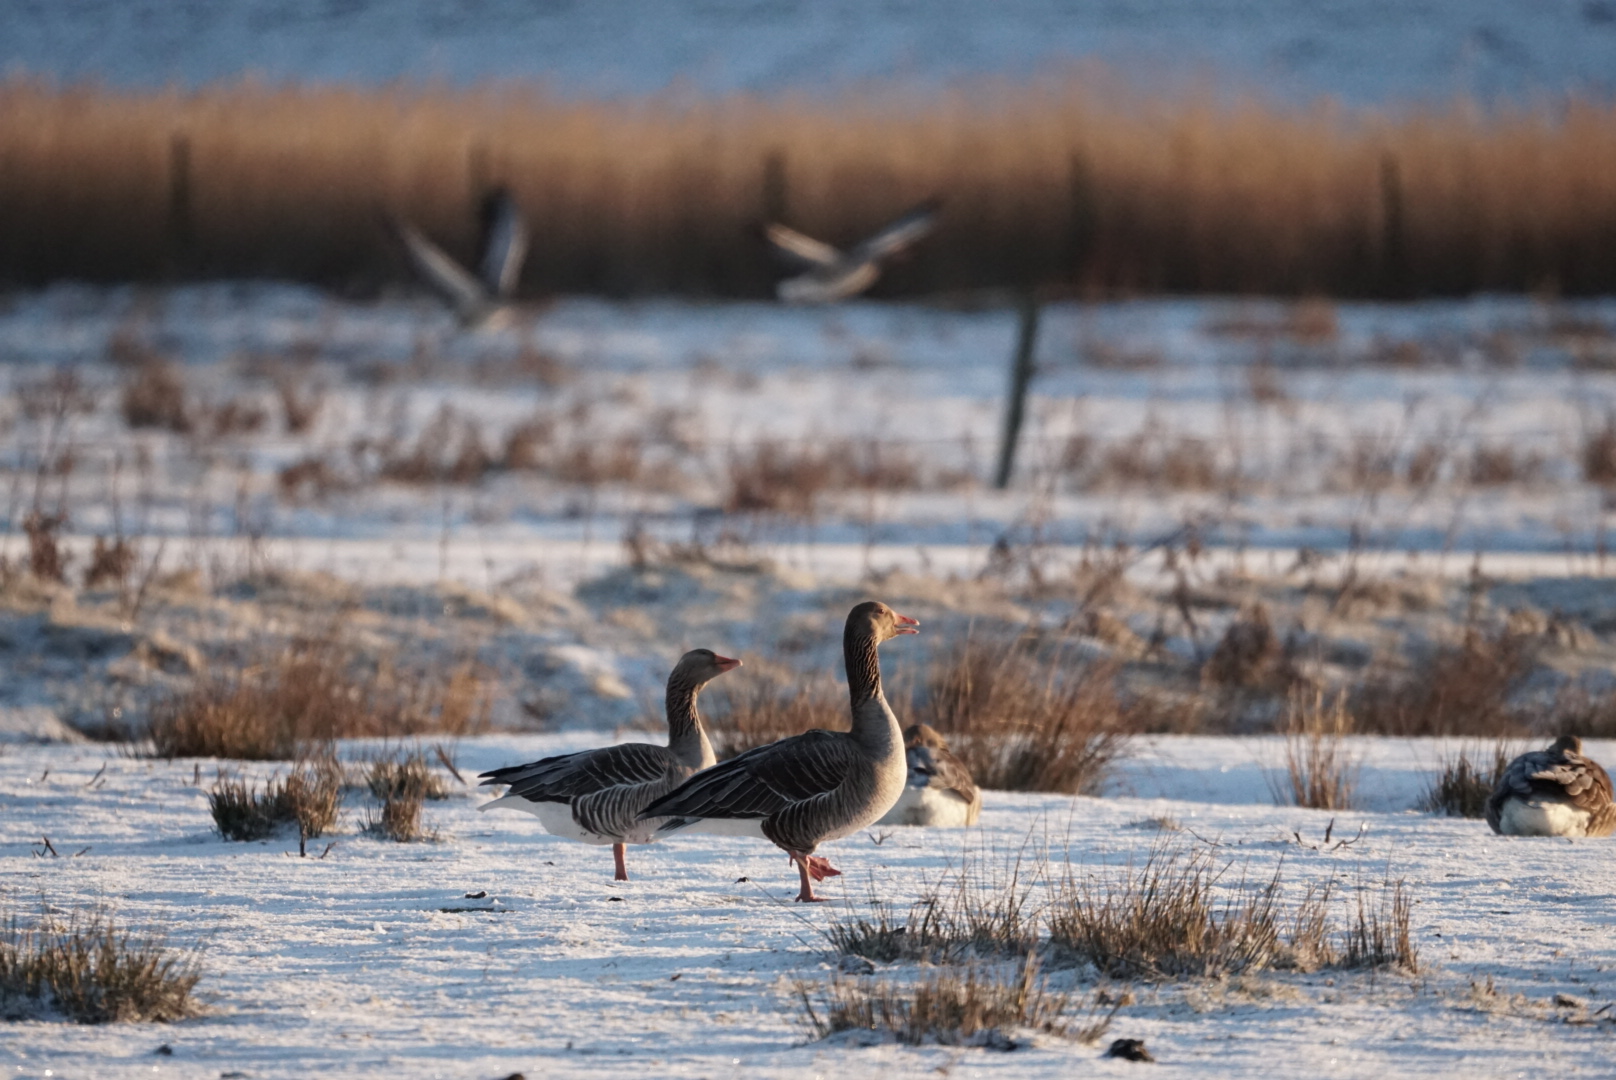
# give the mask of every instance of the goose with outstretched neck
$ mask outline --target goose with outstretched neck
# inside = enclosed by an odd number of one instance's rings
[[[657,839],[657,819],[643,820],[642,811],[656,799],[670,792],[701,769],[710,768],[717,760],[696,707],[699,690],[715,677],[741,665],[741,660],[721,656],[705,648],[685,653],[668,678],[666,700],[669,741],[666,747],[640,743],[626,743],[493,770],[480,774],[483,785],[509,784],[507,794],[479,808],[507,807],[533,813],[551,834],[587,843],[613,845],[616,880],[627,881],[625,844],[647,844]]]
[[[813,882],[841,873],[813,852],[820,843],[849,835],[879,819],[896,802],[905,785],[906,771],[903,732],[882,691],[877,646],[895,636],[918,633],[918,621],[897,613],[883,603],[872,601],[857,605],[848,616],[844,632],[844,656],[850,693],[852,721],[850,731],[812,730],[756,748],[698,774],[644,809],[643,818],[664,818],[658,832],[683,830],[763,837],[785,850],[800,871],[799,902],[816,902]]]

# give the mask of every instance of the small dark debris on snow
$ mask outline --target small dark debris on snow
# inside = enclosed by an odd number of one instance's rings
[[[1586,1008],[1588,1003],[1586,999],[1562,992],[1554,994],[1554,1006],[1566,1008]]]
[[[157,1047],[154,1053],[160,1056],[172,1056],[174,1052],[170,1045],[165,1043]]]
[[[1120,1038],[1113,1041],[1104,1056],[1110,1058],[1120,1058],[1126,1060],[1140,1062],[1154,1062],[1155,1060],[1146,1047],[1143,1039]]]
[[[670,976],[669,981],[678,981],[682,976],[682,972],[676,972]]]
[[[227,1071],[220,1074],[220,1080],[246,1080],[248,1074],[240,1071]]]
[[[500,1079],[502,1080],[526,1080],[524,1074],[519,1072],[515,1073],[512,1073]]]
[[[620,896],[611,896],[607,898],[607,902],[623,902],[624,898]]]
[[[480,890],[475,892],[468,892],[464,894],[464,898],[469,899],[481,899],[486,898],[488,894],[486,890]]]
[[[735,882],[736,884],[749,882],[750,878],[746,876],[738,877]]]

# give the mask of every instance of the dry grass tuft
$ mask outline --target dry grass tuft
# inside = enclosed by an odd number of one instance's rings
[[[1488,798],[1510,760],[1506,745],[1501,741],[1494,746],[1490,768],[1478,761],[1473,762],[1463,747],[1454,758],[1446,761],[1430,783],[1419,804],[1420,810],[1452,817],[1481,818]]]
[[[842,439],[825,441],[805,440],[798,442],[767,440],[742,448],[732,448],[728,459],[725,509],[730,512],[770,512],[811,519],[822,496],[835,492],[858,491],[864,492],[914,490],[923,486],[922,467],[911,451],[901,444],[871,439],[861,440]]]
[[[326,758],[315,763],[298,766],[283,780],[272,776],[261,792],[241,779],[220,775],[209,795],[210,812],[221,835],[230,840],[249,841],[270,836],[284,826],[296,824],[301,837],[317,838],[336,824],[343,783],[342,769],[334,759]]]
[[[65,922],[48,915],[32,926],[23,926],[11,915],[0,934],[0,1017],[9,1020],[61,1017],[79,1023],[179,1021],[202,1011],[192,994],[202,975],[196,953],[175,953],[160,936],[134,937],[119,928],[108,914],[97,909],[87,916],[75,915]]]
[[[1352,705],[1359,733],[1405,736],[1456,735],[1478,737],[1496,737],[1521,734],[1521,721],[1510,700],[1535,665],[1535,641],[1532,635],[1516,633],[1506,626],[1490,631],[1471,626],[1458,644],[1440,646],[1427,658],[1404,671],[1373,674],[1356,693]]]
[[[800,1002],[810,1028],[819,1039],[843,1031],[885,1032],[903,1044],[975,1045],[1011,1051],[1018,1046],[1012,1034],[1019,1028],[1090,1042],[1098,1040],[1109,1027],[1110,1015],[1076,1026],[1068,1020],[1073,1006],[1071,994],[1051,992],[1041,976],[1036,956],[1028,954],[1010,971],[1000,967],[939,968],[926,970],[914,982],[837,977],[816,994],[808,983],[797,983]]]
[[[1343,936],[1342,949],[1336,966],[1346,968],[1399,969],[1411,974],[1419,973],[1418,950],[1412,939],[1411,926],[1412,903],[1404,880],[1382,882],[1372,900],[1365,896],[1370,890],[1361,887],[1357,892],[1354,918]]]
[[[877,962],[911,961],[937,964],[1025,955],[1037,945],[1037,921],[1030,911],[1032,879],[1019,855],[1001,874],[983,876],[975,862],[967,861],[958,872],[945,878],[898,921],[888,905],[871,898],[872,916],[856,915],[834,921],[823,931],[838,955],[860,957]]]
[[[432,768],[422,750],[415,749],[379,759],[369,763],[366,769],[365,784],[372,796],[379,800],[395,798],[438,801],[449,797],[450,789],[444,777]]]
[[[486,720],[487,689],[473,664],[460,664],[445,674],[407,671],[364,658],[354,647],[336,636],[296,640],[252,665],[225,673],[203,675],[188,689],[153,705],[149,733],[158,757],[214,757],[260,760],[294,758],[310,746],[350,737],[402,737],[432,732],[463,734],[479,730]]]
[[[1589,483],[1607,486],[1616,485],[1616,414],[1607,415],[1601,427],[1584,433],[1581,446],[1580,461],[1583,479]]]
[[[1203,667],[1201,674],[1203,685],[1263,690],[1283,690],[1295,683],[1298,676],[1283,644],[1273,629],[1265,605],[1254,604],[1231,623]]]
[[[387,791],[378,810],[367,810],[364,828],[370,834],[396,842],[414,842],[431,838],[436,834],[423,827],[421,820],[424,794],[417,789]]]
[[[1342,693],[1326,697],[1322,689],[1309,691],[1294,691],[1288,701],[1284,725],[1286,745],[1286,770],[1283,778],[1268,777],[1277,803],[1317,809],[1349,809],[1353,806],[1358,764],[1344,742],[1355,726]]]
[[[187,404],[184,378],[179,365],[155,353],[146,353],[134,364],[125,379],[121,394],[121,413],[130,428],[158,428],[183,434],[192,431],[193,419]]]
[[[1093,964],[1103,976],[1154,979],[1234,974],[1274,967],[1317,968],[1328,960],[1322,915],[1328,896],[1310,892],[1290,921],[1292,932],[1287,941],[1286,923],[1279,905],[1280,879],[1278,868],[1267,884],[1249,885],[1243,878],[1220,896],[1219,883],[1230,867],[1216,865],[1210,853],[1197,849],[1189,851],[1157,845],[1142,866],[1082,880],[1069,870],[1057,889],[1046,918],[1053,947]]]
[[[981,787],[996,790],[1047,791],[1094,795],[1102,786],[1111,762],[1126,749],[1129,724],[1115,688],[1116,666],[1106,663],[1083,663],[1073,656],[1070,647],[1035,643],[1015,638],[982,641],[969,636],[934,657],[923,692],[915,697],[905,714],[913,721],[929,724],[947,737],[951,748]]]
[[[46,514],[36,509],[24,518],[23,529],[28,541],[28,571],[37,579],[44,581],[64,582],[68,563],[71,557],[59,544],[59,535],[68,520],[65,513]]]
[[[114,537],[109,543],[103,536],[95,536],[89,563],[84,572],[83,582],[85,589],[94,589],[104,585],[110,585],[121,588],[135,568],[139,560],[136,548],[122,535]]]

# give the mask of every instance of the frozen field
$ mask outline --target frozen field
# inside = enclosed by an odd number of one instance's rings
[[[202,946],[210,1015],[177,1025],[0,1025],[0,1061],[13,1077],[343,1077],[665,1076],[712,1077],[1129,1075],[1136,1065],[1099,1059],[1100,1048],[1045,1038],[1017,1052],[808,1043],[792,987],[832,972],[820,929],[877,898],[902,906],[967,856],[995,874],[1020,850],[1089,868],[1141,857],[1158,838],[1152,819],[1171,816],[1185,845],[1217,843],[1216,856],[1263,877],[1282,859],[1287,898],[1332,877],[1347,887],[1402,876],[1411,887],[1422,976],[1327,973],[1134,986],[1138,1003],[1120,1010],[1107,1037],[1145,1038],[1164,1076],[1222,1076],[1316,1076],[1609,1076],[1616,1034],[1608,1006],[1616,995],[1616,868],[1609,842],[1498,839],[1479,822],[1435,818],[1407,810],[1447,748],[1429,741],[1363,740],[1357,747],[1371,810],[1333,814],[1275,807],[1260,776],[1278,750],[1271,740],[1165,739],[1143,744],[1119,773],[1117,795],[1099,799],[989,793],[979,830],[895,830],[849,838],[826,849],[847,875],[828,884],[837,902],[806,910],[791,904],[791,870],[769,845],[736,839],[690,837],[630,851],[631,883],[613,884],[607,852],[548,838],[526,814],[477,815],[471,791],[428,806],[437,841],[403,846],[356,835],[351,805],[326,857],[298,859],[295,839],[239,845],[217,838],[191,763],[123,759],[100,747],[11,746],[0,759],[4,901],[18,911],[104,902],[133,925],[166,927],[176,944]],[[473,771],[586,744],[580,738],[482,737],[459,745],[460,766]],[[1337,840],[1366,830],[1349,848],[1314,850],[1333,816]],[[33,857],[45,834],[63,857]],[[1590,752],[1611,761],[1616,743],[1594,743]],[[1080,973],[1055,970],[1057,986]]]
[[[10,519],[41,498],[67,512],[66,532],[187,540],[391,541],[405,551],[436,545],[431,571],[539,540],[614,547],[635,525],[662,539],[906,549],[984,550],[998,539],[1049,546],[1147,542],[1191,524],[1204,547],[1599,556],[1607,541],[1606,482],[1615,475],[1616,309],[1608,300],[1553,304],[1511,297],[1409,305],[1168,301],[1050,307],[1013,489],[991,490],[1014,317],[1006,310],[861,303],[819,312],[749,304],[556,302],[505,335],[458,335],[437,308],[414,299],[352,305],[299,288],[246,284],[158,290],[60,288],[11,296],[0,308]],[[145,363],[182,363],[186,431],[161,414],[131,429],[129,394]],[[58,419],[48,374],[75,366],[81,391]],[[294,434],[278,394],[315,405],[311,419]]]

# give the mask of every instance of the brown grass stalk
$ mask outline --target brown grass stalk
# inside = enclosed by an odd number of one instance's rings
[[[1474,762],[1465,748],[1461,747],[1456,756],[1443,762],[1440,771],[1433,776],[1419,804],[1420,810],[1453,817],[1478,818],[1483,817],[1486,801],[1511,758],[1507,746],[1500,740],[1493,748],[1490,763],[1483,752],[1478,752]]]
[[[464,260],[475,251],[475,203],[486,184],[506,183],[547,238],[530,253],[523,291],[678,292],[758,296],[768,290],[770,265],[745,227],[772,209],[806,232],[844,245],[927,194],[946,197],[944,224],[919,257],[893,269],[878,287],[890,293],[930,292],[1032,281],[1065,282],[1084,290],[1393,296],[1552,289],[1573,294],[1610,292],[1616,280],[1616,106],[1584,101],[1485,110],[1467,102],[1387,112],[1246,102],[1214,107],[1200,95],[1151,99],[1122,92],[1101,73],[1019,87],[975,86],[923,99],[868,90],[831,99],[576,102],[533,89],[211,87],[195,92],[61,88],[15,79],[0,88],[0,206],[0,277],[31,282],[57,278],[152,279],[184,273],[272,275],[335,282],[403,275],[402,261],[373,212],[380,205],[406,215]]]
[[[1285,771],[1282,777],[1269,773],[1269,782],[1277,803],[1317,809],[1350,809],[1354,802],[1358,765],[1346,742],[1355,725],[1341,693],[1327,697],[1321,689],[1293,691],[1287,704],[1285,720]]]

